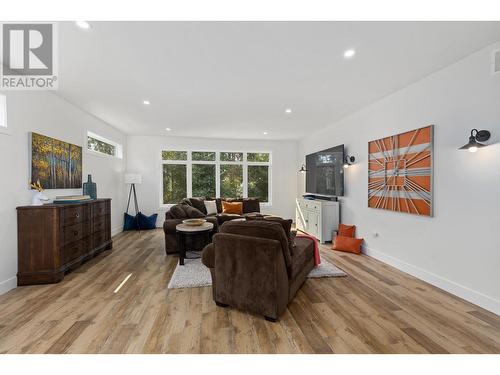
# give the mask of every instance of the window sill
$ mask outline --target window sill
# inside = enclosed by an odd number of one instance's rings
[[[110,155],[103,153],[87,149],[86,148],[85,152],[91,155],[97,156],[105,158],[121,160],[123,160],[123,158],[118,156]]]

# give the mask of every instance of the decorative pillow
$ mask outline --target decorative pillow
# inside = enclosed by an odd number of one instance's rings
[[[230,202],[222,201],[222,205],[223,209],[222,213],[225,214],[236,214],[241,215],[243,214],[242,207],[242,202]]]
[[[171,207],[169,211],[173,218],[178,219],[183,219],[188,217],[184,209],[182,207],[187,205],[175,205]]]
[[[206,215],[206,208],[204,202],[204,198],[198,197],[192,197],[194,198],[189,198],[190,203],[191,201],[191,206],[192,206],[197,209],[201,212]]]
[[[356,226],[354,225],[349,225],[339,224],[338,235],[338,236],[342,236],[354,238]]]
[[[209,215],[217,214],[217,207],[216,202],[215,200],[209,201],[211,200],[206,200],[208,201],[204,201],[205,206],[206,210],[206,214]]]
[[[258,199],[254,198],[246,198],[248,199],[243,199],[243,213],[260,212],[260,204]]]
[[[154,214],[150,216],[146,216],[140,212],[138,214],[139,229],[144,230],[155,229],[156,227],[156,222],[158,214]]]
[[[339,235],[335,239],[332,249],[335,250],[343,251],[348,252],[359,254],[361,252],[360,247],[363,241],[363,239],[358,239]]]
[[[205,216],[201,211],[191,206],[185,205],[181,205],[184,207],[182,207],[186,214],[188,218],[204,218]]]

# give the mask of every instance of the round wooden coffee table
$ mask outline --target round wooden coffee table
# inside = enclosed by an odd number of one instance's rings
[[[201,225],[197,226],[190,226],[182,223],[177,225],[176,228],[178,246],[179,254],[179,265],[184,265],[184,260],[186,257],[186,237],[193,237],[198,236],[202,237],[204,241],[204,245],[210,244],[210,233],[212,232],[214,225],[208,222],[206,222]]]

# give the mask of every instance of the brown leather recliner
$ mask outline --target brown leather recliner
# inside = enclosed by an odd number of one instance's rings
[[[219,233],[214,235],[213,242],[204,248],[202,256],[203,264],[210,269],[212,280],[213,298],[218,306],[229,306],[259,314],[264,315],[267,320],[276,321],[285,310],[288,304],[293,298],[314,266],[314,245],[308,238],[295,238],[295,245],[290,241],[289,234],[285,232],[284,227],[281,223],[262,220],[254,220],[243,222],[226,222],[219,229]]]

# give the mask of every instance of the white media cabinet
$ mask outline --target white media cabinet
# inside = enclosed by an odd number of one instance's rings
[[[301,198],[296,198],[296,228],[299,230],[315,237],[322,243],[328,241],[332,241],[332,235],[334,230],[338,230],[339,220],[339,202],[322,200],[313,200]]]

